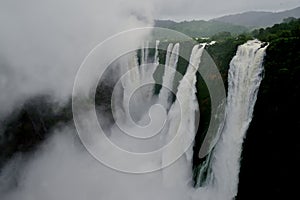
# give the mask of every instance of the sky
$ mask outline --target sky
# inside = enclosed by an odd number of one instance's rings
[[[164,6],[157,8],[156,18],[163,19],[170,19],[178,21],[196,19],[205,19],[205,20],[225,15],[230,14],[238,13],[248,11],[270,11],[274,12],[291,9],[300,6],[300,0],[237,0],[184,0],[165,0]]]

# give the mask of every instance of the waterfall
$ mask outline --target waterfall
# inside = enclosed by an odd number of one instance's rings
[[[124,110],[125,114],[125,119],[130,119],[132,114],[134,115],[136,119],[139,119],[144,112],[150,107],[146,105],[149,105],[152,100],[154,87],[151,84],[141,90],[138,89],[141,85],[149,83],[154,83],[155,81],[153,75],[155,71],[159,64],[159,59],[158,55],[159,51],[158,52],[159,41],[157,40],[155,45],[155,49],[154,62],[149,64],[149,41],[142,45],[140,64],[138,62],[138,57],[137,52],[133,52],[121,59],[121,64],[124,70],[122,73],[126,76],[122,78],[123,96],[123,104],[122,106]],[[132,109],[131,111],[138,110],[138,113],[134,113],[129,113],[129,105],[128,107],[130,101],[135,102],[131,105],[136,105],[136,109]],[[138,94],[134,96],[130,96],[134,91],[138,91]],[[140,107],[146,107],[142,112]],[[129,120],[125,120],[127,124]]]
[[[145,42],[142,46],[141,53],[141,60],[140,71],[142,79],[144,80],[148,78],[148,75],[153,75],[148,73],[151,71],[148,66],[147,68],[149,57],[149,41]]]
[[[237,195],[238,183],[238,178],[240,166],[240,159],[243,140],[252,118],[253,111],[257,96],[258,91],[263,75],[263,60],[267,46],[264,46],[259,40],[252,40],[238,47],[237,53],[233,58],[230,64],[230,68],[228,74],[228,93],[226,111],[226,119],[224,129],[220,138],[212,154],[212,160],[211,164],[213,177],[213,181],[209,183],[208,187],[213,191],[208,194],[213,199],[222,200],[231,200]]]
[[[175,75],[178,60],[179,52],[179,43],[176,43],[173,48],[173,44],[172,43],[168,45],[167,51],[165,64],[163,80],[162,84],[163,86],[160,91],[159,96],[159,103],[161,104],[168,110],[172,102],[171,96],[172,98],[173,83]]]
[[[159,54],[158,49],[160,41],[158,40],[156,40],[155,50],[154,63],[156,66],[156,68],[159,64],[159,61],[158,52]],[[154,71],[156,69],[155,67]]]
[[[81,147],[77,148],[78,138],[74,136],[74,127],[67,127],[67,130],[58,131],[55,136],[46,143],[40,153],[29,159],[25,158],[26,162],[14,160],[3,171],[4,175],[0,174],[0,192],[3,200],[16,199],[105,199],[109,200],[124,199],[142,199],[149,200],[155,199],[164,200],[168,199],[177,200],[231,200],[235,198],[237,191],[242,143],[251,120],[256,99],[263,72],[263,60],[267,46],[257,40],[252,40],[238,47],[237,53],[231,61],[228,76],[228,92],[225,125],[220,138],[204,164],[211,172],[204,185],[194,189],[192,182],[192,158],[194,153],[191,147],[186,150],[186,144],[193,144],[196,132],[196,117],[199,110],[196,94],[196,72],[200,66],[205,44],[200,44],[193,47],[188,66],[186,72],[178,85],[175,102],[169,101],[170,93],[162,90],[158,95],[154,94],[153,87],[148,87],[138,90],[133,96],[132,91],[149,81],[154,81],[153,74],[159,64],[159,41],[156,41],[154,57],[152,59],[150,50],[143,49],[139,57],[136,51],[119,59],[124,75],[116,85],[117,96],[113,97],[112,101],[115,124],[109,124],[107,137],[117,146],[131,152],[146,153],[154,151],[161,148],[160,143],[168,142],[172,138],[180,136],[180,140],[175,140],[175,145],[152,159],[145,159],[145,162],[129,162],[142,170],[145,166],[156,167],[164,167],[166,162],[171,164],[161,170],[142,174],[134,174],[119,172],[120,168],[112,169],[99,163]],[[176,69],[180,44],[170,44],[166,56],[165,70],[163,75],[163,83],[168,87],[173,88],[174,74],[169,69]],[[152,114],[154,127],[158,126],[159,122],[166,118],[161,137],[152,136],[153,128],[139,126],[139,120],[150,114]],[[102,153],[111,157],[118,163],[128,162],[127,157],[104,148]],[[148,108],[157,104],[161,104],[168,107],[168,112],[163,113],[156,110],[151,113]],[[176,162],[170,163],[170,157],[174,157],[179,152],[185,152]],[[17,165],[25,165],[24,172],[15,169]],[[134,136],[151,136],[148,141]],[[13,177],[9,184],[6,190],[7,177]],[[90,121],[95,122],[86,116],[87,128]],[[121,132],[125,130],[132,133],[130,136]],[[132,101],[133,109],[128,106],[128,101]],[[134,123],[130,122],[129,118],[134,118]],[[93,138],[93,144],[99,141]],[[122,118],[121,123],[117,124],[119,119]],[[146,43],[145,48],[150,46]],[[99,140],[101,146],[103,141]]]
[[[197,130],[197,116],[199,109],[196,93],[198,88],[196,88],[197,70],[207,65],[200,66],[202,57],[205,65],[206,58],[204,52],[205,44],[195,45],[192,50],[186,72],[178,84],[175,101],[170,100],[171,93],[167,90],[161,89],[158,95],[154,93],[153,86],[144,88],[140,86],[153,79],[153,75],[159,63],[159,42],[156,40],[155,53],[151,54],[151,49],[147,50],[143,49],[139,58],[137,53],[130,54],[126,61],[122,61],[123,67],[125,65],[128,72],[122,83],[123,95],[121,106],[126,110],[124,128],[114,124],[110,131],[109,137],[113,143],[129,152],[138,153],[143,156],[143,153],[159,152],[149,159],[141,162],[128,162],[127,157],[116,157],[116,162],[130,164],[142,172],[147,169],[161,170],[142,176],[137,175],[139,182],[133,181],[134,187],[130,184],[130,189],[142,185],[149,185],[149,189],[163,191],[166,198],[162,199],[219,200],[233,200],[237,194],[240,159],[243,140],[251,120],[259,86],[262,79],[263,68],[262,64],[267,46],[257,40],[252,40],[238,47],[236,54],[231,61],[228,73],[228,93],[226,109],[226,120],[223,128],[221,136],[203,164],[205,168],[209,172],[207,176],[200,176],[201,181],[206,183],[197,188],[193,188],[193,155],[199,152],[193,152],[193,143]],[[173,89],[174,85],[174,74],[176,70],[179,57],[179,43],[169,44],[165,57],[165,67],[164,71],[157,70],[157,76],[161,76],[163,86]],[[160,103],[168,111],[163,113],[151,108]],[[159,123],[165,120],[159,135],[152,134]],[[185,198],[168,198],[177,193],[177,191],[181,191]],[[132,199],[141,199],[139,195],[135,195],[136,189]],[[135,107],[130,108],[128,104],[129,99]],[[132,124],[125,120],[134,118]],[[137,93],[131,95],[137,86]],[[163,148],[172,142],[169,148]],[[140,117],[133,118],[137,113]],[[150,194],[146,199],[152,198]],[[134,111],[133,115],[128,111]],[[153,129],[149,128],[153,124]]]
[[[168,159],[173,157],[176,152],[180,151],[185,152],[185,157],[179,160],[177,165],[170,166],[169,170],[163,170],[163,177],[165,185],[172,185],[176,183],[176,180],[184,180],[188,182],[192,181],[191,180],[192,174],[191,168],[192,170],[193,145],[188,148],[188,150],[184,149],[187,145],[185,144],[193,144],[195,136],[196,132],[195,125],[196,116],[196,112],[198,112],[198,104],[196,94],[196,72],[200,64],[201,58],[205,45],[195,45],[191,53],[189,65],[185,74],[178,87],[178,90],[176,94],[176,101],[172,105],[168,114],[168,119],[169,125],[166,137],[169,138],[178,137],[182,137],[182,140],[179,140],[174,149],[170,149],[164,152],[162,162],[167,164],[169,161]]]
[[[205,47],[205,45],[199,46],[201,45],[196,45],[193,49],[190,58],[189,65],[185,74],[183,78],[180,82],[176,96],[177,100],[175,102],[172,106],[170,112],[171,117],[176,116],[177,119],[180,115],[181,111],[181,122],[185,126],[181,126],[182,130],[178,130],[187,134],[187,137],[183,137],[189,140],[184,142],[188,142],[194,139],[196,133],[195,126],[195,119],[196,121],[195,113],[198,112],[198,106],[196,94],[196,73],[198,69],[201,59],[202,54]],[[185,153],[187,160],[191,161],[193,153],[191,149]],[[178,122],[172,120],[170,127],[178,126]],[[173,134],[175,132],[171,130],[169,134]]]
[[[226,111],[226,119],[224,128],[220,138],[214,149],[203,164],[210,172],[205,180],[198,180],[206,183],[198,189],[193,194],[195,198],[229,200],[234,198],[237,194],[238,178],[242,145],[245,134],[251,121],[258,90],[262,77],[263,69],[262,65],[265,52],[267,47],[257,40],[252,40],[238,47],[237,53],[233,58],[230,64],[230,68],[228,74],[228,93]],[[205,44],[200,44],[193,47],[188,67],[182,79],[178,85],[175,102],[170,101],[171,92],[163,88],[160,91],[157,102],[162,105],[168,110],[166,126],[162,132],[161,140],[165,142],[169,141],[173,137],[182,137],[182,140],[178,140],[174,148],[164,151],[161,159],[162,165],[170,162],[170,158],[174,157],[178,151],[185,151],[185,156],[181,157],[175,164],[162,171],[163,185],[171,187],[179,181],[191,182],[192,172],[192,164],[193,150],[191,146],[188,150],[184,149],[186,143],[193,143],[196,132],[195,126],[196,120],[196,114],[199,110],[196,95],[196,73],[200,63]],[[163,77],[163,85],[168,88],[173,89],[174,77],[177,65],[179,52],[179,43],[174,45],[170,43],[167,48],[165,67]],[[140,70],[140,84],[146,79],[153,78],[153,69],[151,75],[143,76],[142,73],[150,72],[149,69]],[[157,42],[154,62],[153,66],[157,67],[158,63],[158,44]],[[148,54],[144,49],[142,56],[142,62],[146,66],[146,62]],[[153,92],[147,91],[153,96]]]
[[[121,59],[122,64],[125,68],[123,69],[125,73],[128,72],[122,80],[123,94],[123,103],[121,107],[124,109],[125,115],[125,119],[126,119],[130,116],[128,104],[130,100],[135,101],[136,105],[138,103],[136,99],[130,99],[131,94],[134,90],[136,88],[140,85],[142,76],[141,78],[140,72],[138,66],[139,66],[138,61],[137,53],[134,52],[134,53]],[[115,105],[116,107],[119,105]]]

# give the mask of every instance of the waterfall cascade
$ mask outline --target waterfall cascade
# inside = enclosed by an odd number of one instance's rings
[[[228,200],[232,199],[237,195],[238,179],[240,164],[240,159],[242,148],[242,144],[247,130],[251,121],[259,87],[263,76],[263,60],[267,46],[257,40],[252,40],[238,47],[237,53],[233,58],[230,64],[230,68],[228,74],[228,93],[226,111],[226,119],[224,128],[221,136],[212,153],[210,166],[212,173],[211,182],[209,182],[207,186],[212,192],[206,195],[213,199]]]
[[[173,90],[173,83],[177,65],[179,53],[179,43],[175,44],[174,46],[174,48],[172,43],[171,42],[168,46],[167,50],[165,66],[164,71],[163,82],[163,86],[161,89],[159,94],[159,98],[158,98],[161,104],[168,110],[172,102],[172,98],[171,100],[172,95],[171,94]]]
[[[196,116],[195,116],[198,111],[198,104],[196,94],[196,72],[199,66],[201,60],[201,56],[203,52],[205,45],[195,45],[192,51],[190,58],[189,65],[185,74],[179,84],[178,89],[176,95],[176,100],[172,105],[168,114],[168,119],[169,125],[168,130],[165,137],[170,139],[174,137],[182,136],[182,140],[178,141],[179,143],[174,146],[175,148],[164,152],[162,161],[167,163],[170,161],[168,159],[173,157],[176,152],[180,151],[185,152],[185,159],[182,160],[181,166],[173,166],[168,170],[164,170],[164,180],[166,184],[170,185],[174,183],[174,174],[178,173],[184,165],[186,170],[181,176],[186,180],[191,179],[192,174],[191,170],[192,166],[192,162],[193,152],[192,145],[187,149],[183,149],[189,144],[193,144],[196,132],[195,123]],[[169,104],[172,103],[168,97],[169,96],[165,96],[162,100],[167,100]],[[168,77],[167,73],[170,72],[165,70],[164,77]],[[170,95],[169,93],[162,93],[161,91],[160,95]],[[170,79],[165,81],[169,83]]]
[[[267,46],[264,46],[259,40],[252,40],[240,46],[230,64],[230,68],[228,74],[228,91],[225,126],[220,139],[209,157],[210,161],[205,161],[211,173],[208,175],[206,184],[195,192],[196,196],[205,199],[232,199],[236,196],[237,192],[240,157],[241,153],[243,140],[251,120],[259,86],[262,79],[263,71],[262,63]],[[170,98],[171,94],[170,90],[162,88],[159,93],[157,102],[165,107],[169,111],[167,117],[167,129],[164,133],[163,139],[169,138],[181,133],[186,135],[184,138],[188,140],[193,140],[196,134],[195,123],[195,114],[198,110],[198,106],[196,96],[196,72],[201,60],[201,56],[204,49],[205,45],[196,45],[193,49],[190,58],[190,62],[186,72],[177,89],[176,99],[174,103]],[[173,86],[174,76],[178,60],[179,48],[179,43],[174,45],[169,43],[166,56],[165,68],[163,78],[163,85],[171,89]],[[193,151],[191,147],[186,151],[184,161],[181,161],[181,171],[183,162],[185,170],[185,179],[192,174],[191,170]],[[174,174],[178,173],[179,168],[173,165],[169,170],[165,170],[163,177],[165,184],[170,185],[174,180]],[[181,148],[186,141],[180,141],[183,143],[175,145],[177,149],[167,151],[163,154],[162,163],[168,162],[168,157]],[[158,60],[157,47],[154,60]],[[145,57],[146,51],[142,54],[142,59],[147,60]]]
[[[122,173],[101,164],[82,148],[77,147],[78,142],[74,135],[73,126],[62,131],[58,130],[57,134],[44,145],[40,154],[24,163],[18,159],[10,163],[0,176],[0,191],[2,199],[7,200],[23,199],[27,200],[36,199],[50,200],[55,199],[105,199],[109,200],[124,199],[167,200],[165,199],[180,200],[184,199],[193,200],[233,200],[237,194],[238,178],[243,139],[250,123],[257,95],[263,72],[263,60],[267,46],[257,40],[252,40],[240,46],[230,64],[228,80],[228,93],[226,111],[226,119],[222,134],[214,148],[207,158],[204,165],[210,172],[204,185],[198,188],[193,187],[192,157],[199,152],[193,152],[192,145],[197,131],[196,126],[196,114],[199,110],[196,94],[196,76],[197,68],[201,69],[201,61],[204,50],[206,44],[199,44],[193,47],[189,64],[186,71],[178,85],[175,102],[170,97],[172,92],[162,89],[155,95],[153,85],[138,89],[142,84],[155,81],[153,75],[159,64],[158,40],[156,43],[155,53],[151,55],[148,42],[144,45],[146,49],[142,50],[139,58],[137,52],[120,58],[122,69],[126,68],[122,79],[116,85],[117,96],[111,99],[113,112],[116,123],[108,127],[109,134],[105,135],[113,143],[122,148],[122,144],[131,152],[144,152],[154,151],[169,142],[173,137],[181,137],[175,141],[175,145],[152,159],[144,159],[145,163],[139,162],[129,163],[141,168],[141,164],[159,169],[180,151],[185,153],[173,163],[161,170],[148,173],[138,174]],[[177,66],[180,44],[170,44],[166,55],[165,70],[161,74],[164,86],[174,89],[174,71]],[[101,152],[116,161],[128,163],[128,157],[123,157],[107,148],[103,148]],[[164,125],[160,132],[159,137],[151,136],[151,132],[160,125]],[[103,141],[92,138],[91,146],[97,143],[101,147]],[[19,170],[15,171],[15,166],[24,165],[24,173]],[[121,129],[133,133],[132,135],[120,134]],[[164,107],[164,113],[156,107],[157,103]],[[137,139],[131,136],[149,136],[147,141],[142,137]],[[95,122],[86,117],[86,124]],[[13,180],[7,183],[7,177],[13,177]],[[189,148],[185,148],[186,144],[191,144]],[[160,124],[162,120],[166,120],[164,124]],[[129,101],[135,107],[130,107]],[[88,116],[83,111],[83,117]],[[154,125],[147,127],[147,123]],[[151,116],[151,120],[146,121]]]

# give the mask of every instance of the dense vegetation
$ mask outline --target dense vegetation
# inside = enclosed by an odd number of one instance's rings
[[[263,41],[271,42],[271,44],[272,44],[279,40],[289,40],[292,38],[298,38],[300,35],[300,24],[299,20],[296,19],[291,17],[291,18],[284,19],[284,23],[279,24],[275,24],[273,27],[269,27],[265,29],[262,28],[260,29],[255,30],[252,32],[253,36]]]

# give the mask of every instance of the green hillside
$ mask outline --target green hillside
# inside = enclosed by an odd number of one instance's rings
[[[181,32],[188,35],[192,37],[210,37],[221,32],[228,32],[234,35],[240,34],[249,31],[249,29],[243,26],[237,25],[235,25],[228,23],[213,21],[196,20],[179,22],[179,23],[168,20],[158,20],[155,22],[155,26],[160,27],[167,28]]]

